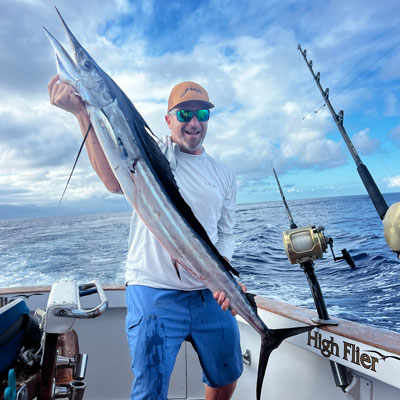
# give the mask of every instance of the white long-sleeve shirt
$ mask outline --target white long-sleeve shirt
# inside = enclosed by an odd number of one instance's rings
[[[211,241],[222,255],[231,260],[233,252],[233,233],[236,198],[236,179],[233,172],[227,167],[207,154],[204,149],[200,155],[193,155],[181,152],[178,145],[172,142],[168,135],[159,145],[169,161],[181,194],[196,216],[206,231]],[[128,285],[142,285],[157,288],[185,290],[196,290],[205,288],[204,284],[180,267],[180,280],[177,275],[170,256],[142,221],[135,211],[133,212],[131,221],[128,256],[127,258],[125,280]]]

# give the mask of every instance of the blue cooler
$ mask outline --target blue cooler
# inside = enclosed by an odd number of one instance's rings
[[[23,345],[26,328],[29,318],[29,310],[24,300],[22,299],[16,299],[0,309],[0,374],[6,371],[10,368],[17,358]]]

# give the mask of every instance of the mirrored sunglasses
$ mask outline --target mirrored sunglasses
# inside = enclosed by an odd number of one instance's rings
[[[204,109],[200,110],[173,110],[167,113],[169,114],[176,115],[179,122],[189,122],[194,117],[192,116],[196,116],[199,122],[204,122],[209,120],[210,113],[210,109]]]

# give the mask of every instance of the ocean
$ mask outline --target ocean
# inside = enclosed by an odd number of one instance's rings
[[[321,287],[330,317],[335,316],[400,333],[400,263],[394,253],[390,251],[384,239],[382,223],[367,195],[287,201],[294,219],[298,227],[311,225],[324,226],[326,236],[333,239],[335,255],[341,257],[341,249],[347,248],[356,263],[356,268],[352,269],[342,260],[335,263],[329,249],[322,259],[315,261],[315,271]],[[124,284],[124,268],[129,230],[130,213],[111,213],[56,217],[0,220],[0,287],[46,285],[61,279],[74,279],[84,283],[95,278],[104,284],[113,283]],[[300,266],[290,264],[283,247],[282,232],[289,229],[289,222],[282,202],[266,202],[262,203],[238,205],[235,232],[236,250],[231,264],[240,272],[240,281],[245,284],[250,292],[306,308],[315,309],[306,277]],[[400,200],[400,193],[392,193],[384,196],[389,205]]]

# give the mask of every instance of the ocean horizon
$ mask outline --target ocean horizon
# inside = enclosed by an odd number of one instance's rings
[[[108,199],[91,199],[77,202],[65,200],[58,208],[58,204],[50,205],[11,205],[0,203],[0,220],[6,219],[33,218],[51,217],[83,215],[88,214],[103,214],[108,213],[131,212],[133,207],[121,196],[117,195]],[[286,198],[287,202],[295,201],[320,200],[335,198],[360,197],[364,197],[369,198],[367,194],[356,194],[352,195],[343,195],[323,197],[317,197],[290,199]],[[267,202],[277,202],[283,204],[281,198],[268,201],[244,202],[237,203],[237,206],[256,204],[261,204]],[[385,196],[400,194],[400,192],[391,192],[382,194]],[[286,197],[290,196],[286,193]]]
[[[300,200],[287,200],[294,220],[298,226],[325,226],[324,235],[333,239],[335,255],[339,257],[341,249],[347,248],[356,263],[356,268],[352,269],[342,260],[335,263],[329,249],[320,260],[315,261],[315,269],[330,315],[393,331],[400,332],[400,262],[385,242],[382,223],[367,195],[358,195]],[[83,214],[0,220],[0,287],[42,286],[66,279],[76,280],[83,283],[96,279],[103,284],[124,284],[124,271],[128,240],[131,211]],[[234,232],[235,248],[232,264],[240,273],[240,281],[245,284],[250,292],[305,308],[315,309],[306,277],[299,265],[292,265],[287,258],[282,241],[282,232],[289,229],[288,217],[281,201],[239,204]],[[389,205],[400,200],[400,192],[383,195]]]

